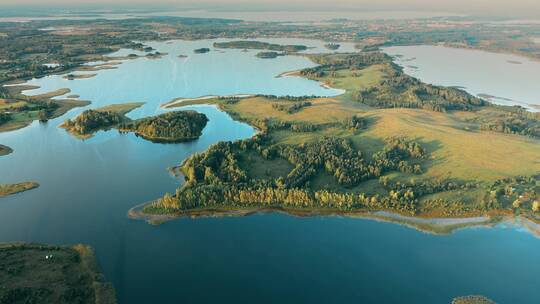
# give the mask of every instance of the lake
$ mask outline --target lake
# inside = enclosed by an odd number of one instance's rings
[[[395,62],[404,68],[404,72],[425,82],[437,85],[461,87],[472,95],[483,96],[493,103],[505,105],[520,105],[532,111],[540,111],[540,100],[538,88],[540,81],[540,62],[516,55],[493,53],[477,50],[452,48],[441,46],[433,46],[424,45],[420,46],[402,46],[383,48],[386,53],[395,57]]]
[[[87,108],[74,109],[62,117],[9,133],[0,133],[0,143],[13,147],[14,153],[0,158],[0,184],[34,179],[42,185],[38,189],[0,199],[0,242],[20,241],[59,244],[85,243],[95,247],[98,260],[106,276],[114,285],[122,303],[213,303],[217,302],[256,303],[290,302],[295,303],[449,303],[452,297],[471,294],[483,294],[501,303],[532,303],[540,297],[540,291],[537,287],[540,270],[540,241],[518,225],[500,224],[493,228],[472,228],[458,231],[450,236],[436,236],[394,224],[364,219],[333,217],[297,218],[279,214],[268,214],[237,218],[181,219],[157,226],[126,218],[128,209],[140,203],[154,199],[174,190],[183,181],[170,175],[166,169],[219,141],[248,138],[256,132],[252,127],[235,121],[212,106],[188,107],[204,113],[210,120],[200,139],[189,143],[173,144],[154,144],[130,134],[121,134],[115,131],[103,132],[88,140],[78,140],[57,126],[66,119],[74,117]],[[114,103],[145,101],[145,105],[129,114],[133,118],[162,113],[159,105],[174,98],[245,93],[333,96],[341,92],[322,87],[316,82],[294,77],[276,78],[282,72],[314,66],[306,58],[291,56],[270,60],[255,58],[256,51],[214,50],[207,54],[195,55],[192,49],[211,46],[213,41],[204,40],[192,42],[149,43],[158,50],[170,54],[159,59],[140,58],[124,61],[117,69],[99,71],[97,77],[68,81],[59,76],[51,76],[28,82],[42,87],[26,94],[35,94],[67,87],[80,96],[93,102],[87,109]],[[294,41],[317,47],[322,42]],[[122,50],[113,55],[126,55],[134,51]],[[189,58],[177,58],[183,53]]]

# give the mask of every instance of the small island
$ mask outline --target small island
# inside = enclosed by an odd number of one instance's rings
[[[22,183],[10,184],[0,184],[0,197],[3,197],[23,192],[39,187],[39,184],[35,182],[20,182]]]
[[[114,289],[112,284],[105,282],[103,276],[98,268],[93,250],[89,247],[84,245],[78,245],[71,247],[41,245],[37,244],[0,244],[0,251],[0,290],[0,303],[79,303],[112,304],[117,303]]]
[[[208,48],[198,48],[200,49],[195,49],[194,52],[196,54],[202,54],[210,52],[210,49]]]
[[[63,75],[63,79],[69,80],[84,79],[95,77],[98,74],[69,74],[64,76]]]
[[[478,296],[474,295],[476,296],[470,296],[458,297],[453,299],[451,304],[496,304],[495,302],[483,296]]]
[[[338,50],[340,48],[340,44],[332,43],[327,43],[329,44],[325,44],[325,47],[330,50]]]
[[[208,122],[208,118],[204,114],[193,111],[174,111],[151,117],[144,118],[124,123],[119,126],[119,130],[123,132],[132,132],[148,140],[155,142],[181,142],[194,140],[200,137],[204,128]]]
[[[0,156],[4,156],[9,154],[13,152],[13,151],[10,147],[3,145],[0,144]]]
[[[239,49],[245,49],[266,50],[293,53],[307,50],[307,46],[301,45],[283,45],[257,41],[232,41],[228,42],[218,42],[214,43],[214,47],[218,48]]]
[[[66,120],[60,127],[65,129],[76,137],[84,139],[92,137],[97,131],[110,129],[120,124],[129,120],[125,115],[129,112],[143,105],[145,103],[127,103],[125,104],[119,104],[111,105],[98,109],[93,109],[87,110],[73,120]]]
[[[272,51],[264,52],[264,51],[262,52],[258,52],[260,53],[256,54],[257,57],[263,59],[273,59],[278,57],[279,56],[284,56],[285,54]]]

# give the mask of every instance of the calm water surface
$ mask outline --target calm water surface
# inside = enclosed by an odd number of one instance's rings
[[[249,126],[235,121],[212,106],[188,107],[204,113],[211,119],[199,140],[181,144],[153,144],[129,134],[102,132],[85,141],[78,140],[57,127],[64,119],[76,116],[84,109],[73,110],[63,117],[12,132],[0,134],[0,142],[13,148],[15,153],[0,158],[0,183],[36,180],[42,185],[39,189],[0,199],[0,242],[20,241],[65,244],[85,243],[94,247],[107,279],[113,282],[122,303],[213,303],[218,302],[255,303],[448,303],[455,295],[484,294],[502,303],[535,303],[540,297],[537,285],[540,275],[540,241],[517,226],[500,225],[493,229],[467,229],[445,237],[434,236],[397,225],[367,220],[332,217],[298,218],[275,214],[223,219],[182,219],[156,227],[126,218],[127,209],[172,191],[183,182],[169,175],[166,168],[177,164],[193,153],[203,151],[216,141],[249,138],[255,131]],[[159,105],[176,97],[194,97],[212,94],[250,93],[336,96],[339,91],[322,88],[319,84],[300,78],[276,78],[280,73],[314,65],[304,58],[287,56],[274,60],[264,60],[254,57],[255,53],[229,50],[194,56],[192,49],[211,45],[212,41],[152,43],[158,50],[170,54],[158,60],[142,58],[123,62],[118,69],[101,71],[93,78],[70,81],[54,76],[31,81],[42,88],[27,93],[32,94],[68,87],[83,99],[93,100],[91,108],[119,102],[144,101],[146,105],[131,113],[131,118],[161,113]],[[176,58],[180,53],[189,55],[188,59]],[[121,51],[117,55],[128,54],[132,51]]]
[[[405,72],[426,82],[444,86],[456,86],[461,87],[473,95],[489,95],[489,100],[497,104],[510,105],[520,105],[532,111],[540,111],[540,93],[539,89],[540,77],[540,62],[516,55],[493,53],[483,51],[466,49],[459,49],[440,46],[402,46],[385,48],[384,51],[390,55],[395,56],[395,62],[404,68]]]

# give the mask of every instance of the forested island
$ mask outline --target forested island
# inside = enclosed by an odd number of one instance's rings
[[[94,133],[100,130],[107,130],[116,127],[120,124],[130,120],[125,115],[129,112],[143,105],[143,103],[129,103],[125,104],[119,104],[111,105],[98,109],[92,110],[94,109],[87,110],[72,120],[67,120],[60,126],[72,134],[80,138],[87,138],[92,137]]]
[[[286,54],[271,51],[269,52],[260,52],[255,55],[259,58],[266,59],[272,59],[276,58],[280,56],[284,56]]]
[[[71,247],[51,246],[36,244],[0,244],[0,283],[0,303],[67,303],[102,304],[112,304],[116,303],[115,291],[110,283],[104,282],[103,276],[98,269],[93,251],[89,246],[79,245]]]
[[[93,110],[87,110],[82,113],[73,120],[67,120],[60,126],[75,136],[82,139],[88,138],[94,135],[97,131],[102,130],[118,129],[121,132],[132,132],[148,140],[156,142],[180,142],[193,140],[199,138],[208,120],[205,115],[194,111],[174,111],[155,116],[132,120],[126,116],[127,113],[141,106],[144,103],[129,103],[125,104],[116,104]]]
[[[136,120],[123,123],[118,127],[121,132],[132,132],[148,140],[156,142],[181,142],[194,140],[200,137],[204,128],[208,122],[208,118],[204,114],[193,111],[174,111],[155,116]]]
[[[360,214],[387,211],[414,217],[475,217],[488,215],[492,220],[516,213],[537,220],[540,207],[539,173],[536,167],[530,167],[539,152],[537,140],[521,136],[504,139],[503,134],[492,132],[488,135],[482,125],[500,115],[518,115],[522,112],[493,105],[456,88],[431,86],[407,75],[384,54],[376,51],[353,54],[309,55],[319,66],[302,70],[301,75],[347,91],[336,98],[304,97],[283,97],[263,95],[241,98],[219,98],[188,101],[170,106],[197,104],[215,104],[235,118],[257,127],[261,131],[251,139],[214,144],[205,152],[191,156],[181,166],[186,182],[174,193],[131,211],[132,216],[152,219],[152,215],[160,216],[239,215],[265,210],[280,211],[300,215],[325,214]],[[510,168],[504,162],[479,165],[474,154],[481,146],[485,157],[497,159],[517,148],[522,151],[522,158]],[[536,117],[525,112],[521,114],[537,124]]]
[[[301,45],[286,45],[274,44],[265,42],[257,41],[231,41],[229,42],[216,42],[212,45],[216,48],[242,49],[268,50],[270,51],[281,52],[294,53],[302,51],[307,50],[307,46]]]
[[[200,49],[195,49],[194,52],[196,54],[202,54],[210,52],[210,49],[208,48],[198,48]]]

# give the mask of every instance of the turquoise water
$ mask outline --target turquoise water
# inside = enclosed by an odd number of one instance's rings
[[[483,96],[494,103],[505,105],[519,105],[533,111],[540,111],[540,99],[538,85],[540,81],[540,62],[520,56],[509,54],[492,53],[478,50],[452,48],[439,46],[420,45],[422,46],[402,46],[383,48],[386,53],[395,57],[395,62],[404,68],[405,72],[425,82],[445,86],[456,86],[462,88],[471,94]]]
[[[76,139],[57,127],[64,119],[76,116],[84,109],[73,110],[64,116],[44,124],[36,122],[24,129],[0,134],[0,143],[13,147],[14,153],[0,158],[0,183],[36,180],[42,187],[31,191],[0,199],[0,242],[22,241],[61,244],[87,243],[95,248],[98,260],[108,280],[113,281],[122,303],[213,303],[217,302],[256,303],[290,302],[295,303],[448,303],[454,295],[483,294],[503,303],[534,303],[540,296],[537,286],[540,270],[540,241],[518,226],[500,225],[493,229],[477,228],[463,230],[449,236],[434,236],[397,225],[368,220],[333,217],[298,218],[275,214],[258,215],[240,218],[206,219],[180,219],[157,227],[126,218],[127,209],[172,191],[183,182],[169,175],[165,168],[176,165],[193,153],[203,151],[216,141],[249,138],[255,130],[210,106],[189,107],[204,113],[211,119],[199,140],[180,144],[156,144],[116,131],[100,132],[93,138],[84,141]],[[123,62],[118,69],[101,71],[93,78],[70,81],[54,76],[30,81],[43,88],[27,93],[32,94],[68,87],[82,98],[92,100],[91,108],[119,102],[145,101],[145,106],[131,113],[133,118],[162,112],[158,105],[176,97],[197,97],[202,95],[248,93],[313,95],[336,95],[338,91],[325,89],[317,83],[294,77],[276,78],[280,73],[314,65],[304,58],[287,56],[274,60],[257,59],[255,53],[230,50],[194,56],[192,49],[211,45],[211,41],[152,43],[159,50],[170,55],[156,61],[143,58]],[[187,59],[176,58],[179,53],[189,55]],[[116,55],[131,53],[123,50]]]

